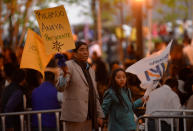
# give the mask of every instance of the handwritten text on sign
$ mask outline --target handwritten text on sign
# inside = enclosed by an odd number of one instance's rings
[[[43,38],[46,48],[46,52],[49,54],[53,54],[58,52],[62,52],[74,48],[74,43],[72,35],[70,26],[65,10],[63,6],[59,6],[54,8],[49,8],[41,10],[38,10],[34,11],[40,28],[41,35]]]

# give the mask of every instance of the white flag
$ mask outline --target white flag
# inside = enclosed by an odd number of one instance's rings
[[[167,68],[169,56],[170,55],[170,51],[172,43],[172,41],[171,40],[167,47],[163,50],[149,56],[144,58],[136,63],[132,65],[126,69],[126,72],[129,72],[133,74],[137,75],[141,82],[141,87],[144,89],[148,89],[147,91],[148,93],[154,88],[158,85],[159,81],[162,77]]]

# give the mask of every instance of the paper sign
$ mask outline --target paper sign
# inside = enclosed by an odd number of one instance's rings
[[[34,11],[39,25],[41,35],[43,40],[45,44],[47,54],[53,54],[63,52],[70,49],[75,49],[74,42],[70,26],[66,13],[66,12],[63,6],[59,6],[54,8],[49,8],[41,10],[36,10]]]
[[[36,70],[40,72],[44,77],[44,72],[47,65],[52,57],[52,55],[47,55],[45,51],[45,48],[44,43],[40,36],[31,30],[29,29],[28,28],[27,37],[24,48],[21,60],[20,67],[21,68],[28,68]]]

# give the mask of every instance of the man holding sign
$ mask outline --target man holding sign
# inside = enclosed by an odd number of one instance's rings
[[[62,105],[62,109],[61,120],[65,121],[66,125],[65,127],[65,131],[92,131],[97,128],[97,122],[102,126],[102,119],[100,119],[104,117],[99,101],[99,97],[97,91],[95,79],[95,74],[94,72],[87,62],[88,56],[89,55],[87,43],[79,41],[74,45],[73,37],[71,31],[70,27],[65,10],[63,6],[57,6],[59,7],[45,9],[41,10],[36,10],[35,12],[38,22],[40,29],[41,35],[44,41],[46,49],[47,54],[53,54],[62,52],[70,49],[74,49],[75,54],[73,60],[66,61],[66,64],[62,64],[61,70],[61,74],[58,81],[57,86],[60,90],[64,90],[63,92],[64,96]]]

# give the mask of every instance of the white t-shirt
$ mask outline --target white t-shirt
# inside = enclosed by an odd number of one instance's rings
[[[177,94],[173,91],[172,90],[168,85],[164,85],[160,87],[161,88],[156,89],[150,93],[149,98],[148,102],[147,100],[146,109],[146,114],[153,115],[173,115],[177,113],[171,112],[154,112],[154,111],[162,109],[180,109],[181,107],[180,100]],[[163,119],[169,124],[170,124],[171,120],[167,119]]]

